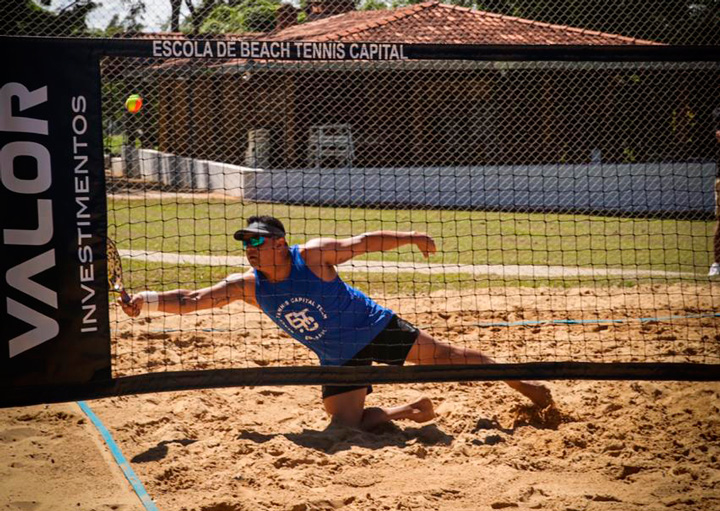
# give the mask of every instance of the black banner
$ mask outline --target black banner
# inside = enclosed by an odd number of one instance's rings
[[[2,376],[0,381],[3,395],[38,386],[73,385],[111,379],[107,276],[104,236],[106,229],[106,203],[103,167],[99,64],[91,46],[67,48],[51,40],[29,41],[5,39],[0,42],[5,62],[0,77],[0,169],[2,180],[0,187],[0,271],[1,279],[0,308]]]
[[[61,38],[53,39],[54,45],[63,47],[72,52],[93,48],[99,55],[167,59],[206,59],[210,58],[273,61],[386,61],[450,59],[476,61],[588,61],[611,62],[716,62],[720,53],[720,46],[625,45],[514,45],[422,44],[358,42],[266,41],[223,37],[208,39],[206,35],[187,34],[183,39],[138,39],[126,38],[104,39]],[[34,44],[39,38],[19,37],[14,39]],[[0,36],[0,44],[7,38]]]

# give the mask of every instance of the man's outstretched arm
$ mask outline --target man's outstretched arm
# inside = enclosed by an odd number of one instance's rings
[[[375,231],[344,239],[320,238],[308,242],[303,246],[309,258],[317,257],[321,258],[323,263],[335,265],[343,263],[353,258],[367,253],[391,250],[407,245],[416,245],[426,258],[436,252],[436,246],[432,238],[425,233],[414,231],[410,232],[390,231]]]
[[[224,306],[236,300],[242,300],[256,306],[254,294],[254,277],[247,273],[242,275],[232,276],[210,287],[194,290],[187,290],[181,289],[156,293],[146,291],[133,295],[127,304],[119,299],[118,303],[129,316],[134,317],[138,316],[142,310],[153,310],[173,314],[184,314]]]

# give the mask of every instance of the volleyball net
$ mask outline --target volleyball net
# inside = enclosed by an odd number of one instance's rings
[[[713,258],[717,142],[713,118],[720,76],[715,54],[702,48],[642,47],[505,47],[258,41],[226,39],[63,41],[59,50],[40,40],[17,40],[18,53],[47,61],[43,69],[19,71],[2,89],[15,121],[6,124],[3,152],[5,315],[3,330],[8,346],[5,405],[156,391],[261,384],[341,384],[531,378],[716,379],[720,362],[719,284],[706,277]],[[417,231],[432,235],[439,250],[427,259],[411,246],[357,257],[336,268],[344,280],[439,340],[482,351],[500,363],[494,366],[321,368],[312,352],[286,335],[258,309],[243,303],[182,315],[143,313],[138,319],[126,316],[107,287],[105,254],[106,236],[118,247],[127,292],[201,289],[250,268],[242,247],[231,235],[252,215],[271,215],[284,222],[290,246],[318,238],[344,238],[374,231]],[[69,67],[78,73],[53,88],[55,72]],[[131,114],[124,103],[133,93],[142,97],[142,109]],[[39,219],[52,210],[46,228]]]

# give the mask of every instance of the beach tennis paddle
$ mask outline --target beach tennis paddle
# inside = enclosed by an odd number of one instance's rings
[[[126,304],[130,302],[130,297],[124,288],[123,279],[123,275],[121,259],[119,252],[114,241],[109,238],[106,238],[107,244],[107,258],[108,280],[111,290],[120,294],[122,301]]]

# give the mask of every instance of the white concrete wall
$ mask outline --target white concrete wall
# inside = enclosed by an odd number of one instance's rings
[[[271,170],[260,173],[245,182],[245,198],[261,202],[285,202],[305,204],[370,205],[392,205],[402,207],[441,207],[483,209],[557,209],[643,213],[698,211],[712,212],[714,208],[714,183],[716,168],[715,163],[678,163],[668,164],[648,163],[644,164],[607,164],[455,167]]]
[[[344,205],[349,206],[382,205],[397,207],[440,207],[464,209],[519,209],[604,211],[638,213],[714,212],[714,183],[717,166],[713,163],[565,164],[452,167],[318,169],[285,170],[281,169],[265,170],[205,160],[197,160],[146,149],[133,149],[124,152],[128,157],[136,155],[134,163],[126,161],[125,170],[151,182],[157,182],[187,190],[212,190],[261,202]]]
[[[242,197],[244,192],[246,175],[257,173],[259,170],[230,164],[182,157],[149,149],[132,149],[124,152],[128,158],[125,163],[126,176],[137,177],[149,182],[160,182],[165,185],[175,187],[181,190],[203,190],[216,191],[235,196]]]

